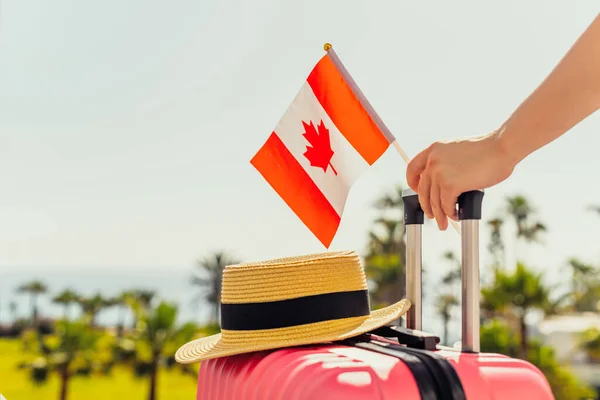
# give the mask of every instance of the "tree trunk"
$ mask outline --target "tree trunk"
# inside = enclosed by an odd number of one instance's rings
[[[32,294],[31,300],[32,316],[32,326],[36,329],[38,325],[37,321],[38,319],[37,300],[37,296],[36,294]]]
[[[525,316],[526,314],[524,311],[521,316],[520,314],[519,320],[521,333],[521,358],[525,360],[527,359],[528,353],[528,332],[527,325],[525,320]]]
[[[11,315],[11,320],[14,325],[15,321],[16,323],[17,317],[16,303],[12,302],[8,304],[10,305],[9,306]]]
[[[156,400],[156,388],[157,384],[158,366],[159,354],[154,353],[153,356],[151,364],[150,375],[150,382],[149,395],[148,400]]]
[[[449,318],[445,317],[443,319],[443,333],[444,343],[445,345],[449,345],[448,340],[448,330]]]
[[[60,388],[60,395],[59,400],[67,400],[68,386],[69,377],[68,368],[68,363],[65,363],[63,367],[61,367],[60,374],[60,380],[61,384]]]
[[[124,311],[123,306],[119,306],[118,309],[118,313],[117,332],[117,336],[118,338],[122,338],[124,333]]]

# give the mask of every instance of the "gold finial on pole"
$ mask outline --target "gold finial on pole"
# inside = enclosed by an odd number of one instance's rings
[[[332,48],[332,45],[329,43],[325,43],[323,47],[326,52]]]

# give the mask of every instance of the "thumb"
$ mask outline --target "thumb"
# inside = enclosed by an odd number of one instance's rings
[[[420,178],[420,176],[424,170],[427,164],[427,161],[429,156],[430,148],[427,148],[415,156],[409,163],[407,167],[406,176],[407,182],[411,189],[417,192]]]

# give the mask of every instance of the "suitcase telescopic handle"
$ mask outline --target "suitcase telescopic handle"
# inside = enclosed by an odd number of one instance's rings
[[[461,252],[462,266],[461,271],[462,313],[461,317],[462,333],[462,342],[461,351],[466,352],[480,352],[480,309],[479,300],[480,296],[479,265],[479,224],[482,214],[482,205],[484,192],[480,189],[463,193],[458,198],[458,217],[461,223]],[[402,194],[404,207],[404,222],[407,231],[406,246],[406,298],[411,301],[412,305],[407,314],[407,329],[422,330],[422,226],[424,222],[424,214],[420,206],[417,194],[411,189],[405,189]]]

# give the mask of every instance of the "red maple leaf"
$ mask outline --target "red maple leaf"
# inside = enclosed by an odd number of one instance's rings
[[[331,163],[331,159],[335,152],[331,148],[329,131],[321,120],[318,126],[318,132],[311,120],[309,125],[306,122],[302,121],[305,131],[303,135],[311,145],[306,147],[306,151],[303,155],[309,160],[311,166],[320,167],[326,172],[329,165],[336,176],[338,174]]]

